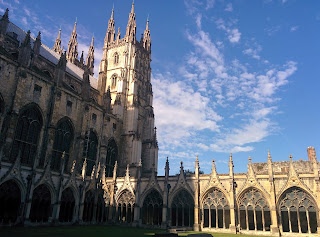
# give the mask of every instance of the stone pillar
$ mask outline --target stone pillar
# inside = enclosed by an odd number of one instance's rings
[[[134,211],[134,215],[133,226],[138,226],[142,224],[142,221],[140,213],[141,213],[140,202],[140,195],[141,181],[141,177],[142,163],[140,159],[137,171],[137,185],[135,201]]]
[[[234,173],[233,169],[234,167],[232,158],[232,154],[230,152],[229,161],[229,173],[230,191],[230,222],[231,220],[230,227],[229,227],[232,232],[237,233],[238,217],[236,211],[236,206],[235,199],[236,201],[235,192],[236,184],[234,178]]]
[[[194,212],[194,225],[193,227],[194,231],[198,231],[200,230],[199,219],[199,192],[200,194],[199,187],[199,163],[198,156],[196,157],[195,166],[195,194],[194,199],[195,203]]]
[[[167,228],[168,226],[168,205],[169,191],[171,187],[169,183],[168,184],[169,172],[170,169],[169,166],[168,156],[167,158],[165,168],[165,175],[164,190],[163,201],[162,218],[162,225],[161,223],[162,228]]]
[[[271,217],[271,221],[272,223],[270,227],[271,233],[275,235],[275,234],[279,234],[279,227],[277,215],[276,204],[276,194],[275,189],[273,172],[272,161],[271,156],[269,150],[268,152],[268,162],[267,160],[268,166],[268,171],[270,187],[271,205],[271,211],[270,209]]]

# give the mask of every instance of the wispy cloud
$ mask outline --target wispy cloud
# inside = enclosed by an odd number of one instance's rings
[[[298,30],[299,26],[292,26],[290,29],[291,32],[293,32],[297,30]]]
[[[234,11],[233,10],[233,8],[232,3],[228,3],[225,9],[225,11],[230,12]]]
[[[216,22],[218,29],[220,29],[224,30],[227,34],[228,38],[231,43],[238,43],[240,40],[241,36],[241,32],[236,28],[231,28],[226,25],[223,19],[220,18],[220,19],[216,21]]]

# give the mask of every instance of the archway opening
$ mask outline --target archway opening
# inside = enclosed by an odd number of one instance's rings
[[[186,190],[182,189],[174,196],[171,206],[171,224],[172,226],[183,227],[192,227],[194,223],[194,201],[191,195]]]
[[[0,185],[0,223],[2,223],[7,224],[16,222],[17,218],[19,214],[21,202],[21,192],[19,187],[15,181],[13,180],[9,180]]]
[[[30,215],[29,219],[33,222],[48,222],[50,215],[51,217],[52,210],[51,199],[51,195],[50,191],[46,185],[42,184],[43,185],[40,185],[34,189],[32,197],[32,201]]]
[[[72,191],[71,188],[67,188],[62,192],[60,210],[59,217],[59,221],[62,222],[71,222],[73,219],[74,212],[75,202],[74,196]]]
[[[162,222],[162,212],[163,202],[162,197],[159,192],[153,189],[153,190],[149,192],[149,193],[144,200],[143,205],[142,211],[143,215],[142,220],[143,224],[153,225],[158,226],[160,226]]]
[[[84,222],[91,222],[93,217],[94,199],[94,192],[91,190],[90,190],[86,192],[85,197],[83,213],[83,217],[82,218]]]

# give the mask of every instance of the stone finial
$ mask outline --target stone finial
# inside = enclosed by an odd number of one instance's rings
[[[76,160],[74,160],[71,168],[71,174],[74,173],[76,162]]]
[[[128,163],[127,165],[126,172],[126,176],[129,177],[129,169],[130,167]]]
[[[101,166],[100,168],[100,163],[99,161],[97,168],[96,175],[96,179],[98,179]]]
[[[53,51],[54,51],[60,55],[63,53],[63,47],[61,47],[61,29],[60,27],[58,35],[55,41],[55,43],[53,47]]]
[[[252,160],[251,156],[250,155],[248,159],[249,163],[250,165]]]
[[[231,151],[229,157],[229,162],[233,162],[232,155]]]
[[[291,154],[289,156],[290,161],[292,161],[292,157],[293,158]]]
[[[74,25],[74,28],[71,34],[70,40],[69,40],[67,52],[67,60],[68,60],[73,63],[77,60],[78,60],[78,50],[77,35],[76,28],[77,24],[77,20]]]
[[[82,172],[82,178],[84,181],[86,173],[87,161],[86,162],[87,158],[85,158],[83,163]]]
[[[9,19],[9,10],[7,7],[6,10],[4,14],[5,15],[3,15],[1,20],[5,20],[8,21]]]
[[[140,157],[139,163],[139,167],[142,167],[142,161]]]
[[[113,171],[113,179],[115,180],[116,179],[117,167],[117,161],[115,161],[115,163]]]

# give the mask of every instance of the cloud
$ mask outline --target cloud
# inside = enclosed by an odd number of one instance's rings
[[[254,48],[248,48],[242,51],[244,54],[250,56],[255,59],[259,60],[260,58],[259,52],[260,53],[262,49],[263,48],[259,45],[258,47]]]
[[[290,32],[292,32],[296,31],[299,27],[300,26],[293,26],[290,28]]]
[[[28,22],[26,17],[22,17],[21,20],[21,21],[26,27],[28,24]]]
[[[216,21],[216,22],[218,29],[220,29],[224,30],[227,34],[228,38],[231,43],[237,43],[239,42],[241,37],[241,33],[237,28],[233,28],[233,29],[226,25],[223,19],[220,18],[220,19]]]
[[[232,12],[233,10],[233,8],[232,3],[228,3],[225,9],[225,11]]]
[[[206,6],[206,10],[210,9],[214,7],[215,0],[207,0]]]

